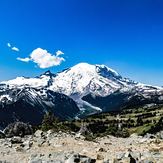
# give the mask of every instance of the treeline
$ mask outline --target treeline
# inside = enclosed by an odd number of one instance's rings
[[[101,113],[102,114],[93,115],[84,119],[68,121],[61,121],[57,118],[56,118],[54,114],[50,113],[48,113],[45,115],[41,125],[40,124],[39,128],[45,131],[51,129],[52,129],[57,132],[60,131],[73,132],[77,133],[75,132],[81,131],[81,126],[85,126],[89,132],[83,132],[82,134],[89,139],[95,138],[101,136],[112,135],[118,137],[127,137],[134,132],[136,132],[139,130],[138,134],[143,135],[147,133],[154,133],[159,131],[162,129],[163,131],[162,118],[158,121],[158,115],[161,116],[161,112],[159,112],[160,108],[158,107],[152,107],[148,113],[148,111],[143,109],[141,111],[143,112],[140,112],[140,108],[137,114],[135,114],[136,110],[124,110],[120,113],[121,112]]]

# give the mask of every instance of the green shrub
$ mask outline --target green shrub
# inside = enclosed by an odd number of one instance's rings
[[[40,128],[41,130],[46,131],[50,130],[51,128],[54,131],[58,132],[59,131],[67,132],[72,131],[77,132],[80,128],[75,125],[75,123],[71,122],[64,122],[58,121],[60,120],[56,117],[55,116],[53,113],[49,112],[46,114],[45,114],[41,125]]]
[[[53,113],[49,112],[45,114],[41,125],[41,129],[44,131],[51,130],[49,129],[58,130],[58,126],[59,120],[57,117],[55,117]]]

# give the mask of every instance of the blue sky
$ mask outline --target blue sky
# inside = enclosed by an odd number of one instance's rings
[[[124,76],[140,82],[157,85],[163,85],[163,9],[163,0],[77,0],[1,0],[0,5],[0,81],[14,78],[17,76],[35,76],[49,69],[53,72],[56,72],[68,67],[72,66],[80,62],[87,62],[93,64],[105,64],[114,69]],[[60,65],[47,68],[40,68],[38,63],[34,63],[34,59],[24,63],[16,58],[29,58],[30,54],[38,48],[47,50],[48,54],[57,58],[55,52],[60,50],[65,53],[57,57],[61,58],[63,57],[66,61],[61,61]],[[12,50],[13,47],[17,47],[19,51]],[[11,47],[7,47],[7,43],[11,43]]]

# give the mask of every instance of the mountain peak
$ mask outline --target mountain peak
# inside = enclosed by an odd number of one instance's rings
[[[82,62],[62,72],[57,74],[53,81],[54,84],[49,88],[57,91],[65,92],[63,93],[67,95],[79,96],[77,95],[83,96],[90,93],[97,94],[104,96],[109,94],[119,89],[124,86],[123,82],[124,82],[121,76],[115,71],[111,69],[104,65],[100,65],[96,64],[95,65]]]
[[[105,77],[110,77],[121,78],[120,74],[114,70],[110,68],[103,64],[99,65],[101,64],[90,64],[83,62],[81,63],[79,63],[71,68],[71,71],[75,72],[84,73],[97,73],[102,76]]]
[[[42,74],[39,76],[44,76],[42,75],[53,77],[51,76],[55,76],[55,74],[54,74],[49,70],[47,71],[46,71]]]
[[[72,67],[71,69],[78,69],[79,68],[80,69],[81,68],[85,70],[90,70],[94,68],[95,66],[96,65],[89,64],[85,62],[80,62],[82,63],[79,63]]]

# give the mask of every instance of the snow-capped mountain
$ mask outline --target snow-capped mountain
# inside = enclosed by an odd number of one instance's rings
[[[139,83],[126,78],[123,78],[120,74],[104,65],[93,65],[86,63],[80,63],[75,66],[58,73],[54,74],[48,71],[43,74],[39,76],[34,78],[18,77],[12,80],[6,81],[0,83],[0,91],[3,92],[7,89],[25,89],[29,88],[34,89],[41,96],[45,95],[45,90],[49,90],[55,92],[67,95],[74,100],[80,109],[83,115],[87,115],[103,111],[117,110],[128,106],[153,103],[163,103],[163,88],[159,87],[156,87]],[[13,97],[11,97],[9,93],[1,93],[0,97],[0,101],[3,102],[4,100],[13,101]]]
[[[103,65],[92,65],[85,63],[80,63],[71,68],[65,70],[59,73],[55,74],[53,74],[49,71],[46,72],[38,77],[32,78],[21,77],[17,77],[17,78],[12,80],[1,82],[1,84],[3,84],[7,85],[11,88],[16,87],[26,87],[24,86],[35,88],[48,87],[48,89],[58,92],[64,93],[65,94],[69,96],[78,95],[81,97],[90,93],[101,96],[105,96],[110,94],[119,89],[123,88],[127,88],[135,84],[133,81],[127,79],[123,79],[117,72]]]

